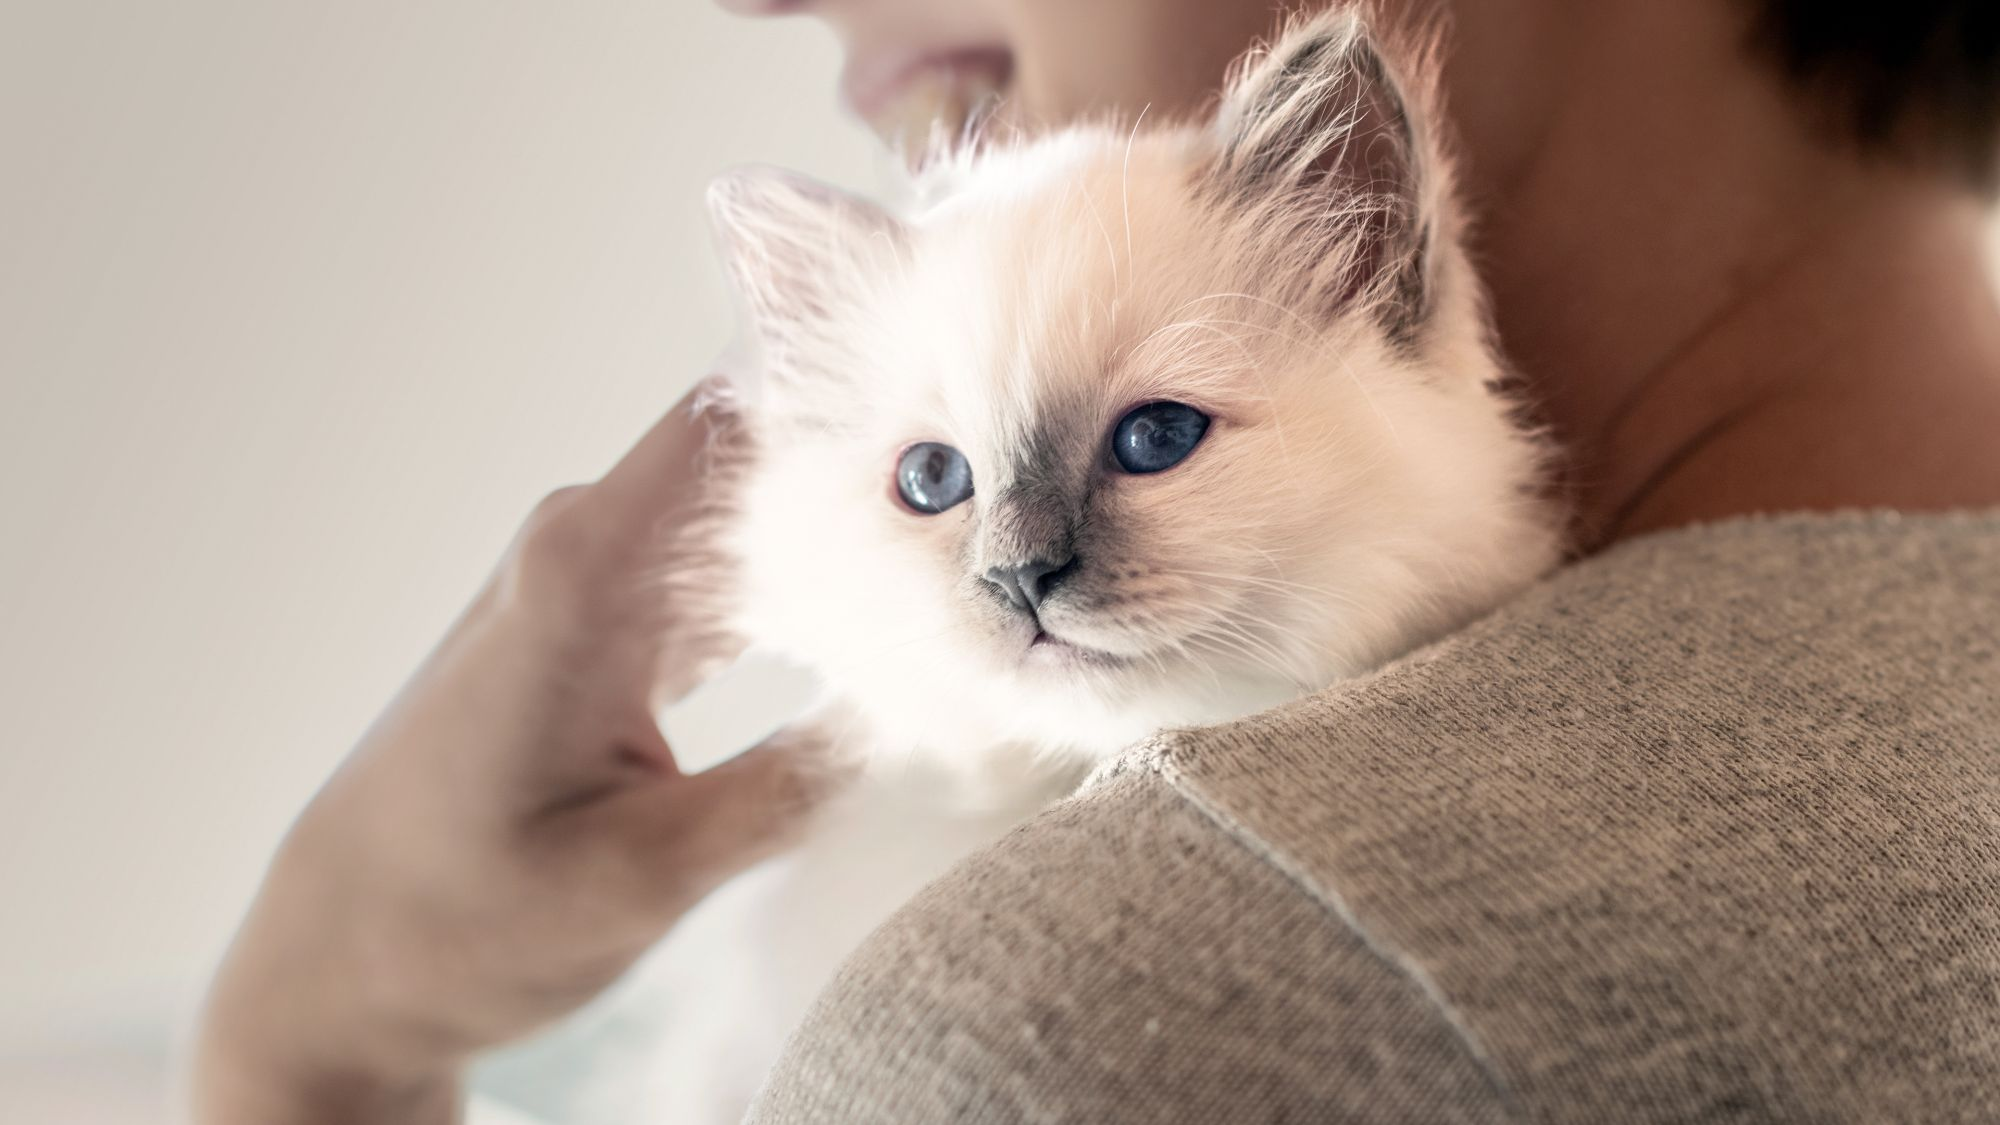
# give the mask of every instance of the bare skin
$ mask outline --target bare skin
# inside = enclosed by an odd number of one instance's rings
[[[1866,159],[1811,125],[1792,93],[1743,49],[1730,5],[1614,3],[1571,11],[1556,46],[1537,55],[1548,108],[1527,140],[1481,146],[1469,138],[1472,195],[1481,220],[1480,250],[1503,342],[1568,454],[1582,546],[1589,549],[1644,532],[1762,512],[1881,506],[1928,511],[2000,503],[2000,420],[2000,314],[1981,252],[1989,218],[1980,198],[1942,174],[1883,159]],[[1470,64],[1484,19],[1505,18],[1507,4],[1466,5],[1454,49]],[[1483,104],[1498,64],[1446,71],[1459,104]]]
[[[837,781],[813,747],[779,739],[698,775],[680,773],[652,715],[659,696],[673,693],[704,654],[666,648],[658,568],[673,565],[659,534],[687,517],[696,501],[696,458],[728,416],[683,405],[666,417],[602,481],[552,494],[529,519],[492,580],[294,826],[213,985],[198,1037],[192,1095],[203,1125],[439,1124],[459,1118],[459,1070],[478,1049],[518,1037],[579,1005],[612,982],[687,909],[727,878],[782,847],[802,816]]]
[[[1763,63],[1746,53],[1732,0],[1380,0],[1381,20],[1410,26],[1450,9],[1443,76],[1501,339],[1566,453],[1581,550],[1644,533],[1759,512],[1877,507],[1924,511],[2000,504],[2000,315],[1980,250],[1987,218],[1979,198],[1939,170],[1861,155],[1816,127]],[[469,1056],[569,1010],[604,986],[708,888],[777,847],[824,784],[807,751],[768,748],[701,776],[680,775],[649,717],[650,686],[699,654],[663,652],[633,579],[664,564],[654,532],[690,508],[690,457],[704,427],[680,409],[603,482],[554,498],[530,523],[489,588],[300,821],[219,977],[201,1035],[195,1094],[203,1125],[428,1124],[456,1119],[458,1070]],[[916,64],[1007,79],[1003,125],[1033,131],[1096,113],[1192,113],[1212,94],[1229,60],[1269,27],[1274,5],[1260,0],[724,0],[749,14],[817,14],[839,31],[871,113],[893,118],[896,90],[880,78]]]

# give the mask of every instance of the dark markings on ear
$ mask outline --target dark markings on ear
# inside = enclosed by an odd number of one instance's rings
[[[1400,343],[1412,342],[1429,316],[1432,220],[1424,211],[1428,197],[1420,123],[1412,118],[1413,107],[1364,26],[1351,13],[1318,18],[1289,31],[1266,55],[1253,59],[1235,81],[1220,114],[1224,145],[1215,172],[1239,203],[1271,204],[1296,211],[1293,233],[1324,243],[1347,237],[1362,240],[1351,269],[1324,296],[1339,306],[1363,298],[1378,310],[1384,328]]]
[[[1423,157],[1408,101],[1373,43],[1364,36],[1358,41],[1353,58],[1362,90],[1371,92],[1370,108],[1358,123],[1365,136],[1360,164],[1368,173],[1368,190],[1382,192],[1393,201],[1375,216],[1377,267],[1388,278],[1389,298],[1383,307],[1386,327],[1400,343],[1411,343],[1431,312],[1429,249],[1432,219],[1426,212]]]

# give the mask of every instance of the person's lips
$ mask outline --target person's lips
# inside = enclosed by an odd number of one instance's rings
[[[996,100],[1011,74],[1011,60],[1005,51],[993,49],[969,49],[908,55],[858,56],[852,59],[842,79],[842,95],[849,108],[894,148],[917,155],[941,133],[955,138]]]

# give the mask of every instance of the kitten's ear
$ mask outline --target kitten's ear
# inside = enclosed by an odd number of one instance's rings
[[[866,200],[788,171],[768,168],[744,168],[727,173],[712,183],[707,194],[710,213],[734,286],[746,304],[755,327],[767,343],[812,333],[799,330],[825,322],[866,283],[870,270],[894,256],[904,240],[902,225],[884,209]]]
[[[1429,313],[1436,197],[1421,106],[1408,97],[1363,22],[1350,12],[1323,16],[1290,26],[1269,50],[1247,57],[1233,79],[1217,116],[1220,150],[1211,172],[1234,201],[1274,215],[1288,237],[1321,256],[1329,267],[1319,279],[1320,296],[1343,308],[1364,301],[1394,338],[1413,338]]]

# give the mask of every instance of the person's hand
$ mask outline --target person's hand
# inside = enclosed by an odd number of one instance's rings
[[[681,404],[599,482],[554,493],[534,511],[486,588],[295,824],[214,982],[199,1033],[192,1092],[201,1125],[452,1121],[458,1113],[458,1071],[470,1053],[520,1035],[584,1002],[614,980],[689,907],[729,876],[778,849],[838,773],[800,739],[780,738],[700,774],[681,774],[654,720],[654,705],[716,651],[690,651],[677,624],[675,537],[703,512],[704,452],[730,435],[728,413]]]

